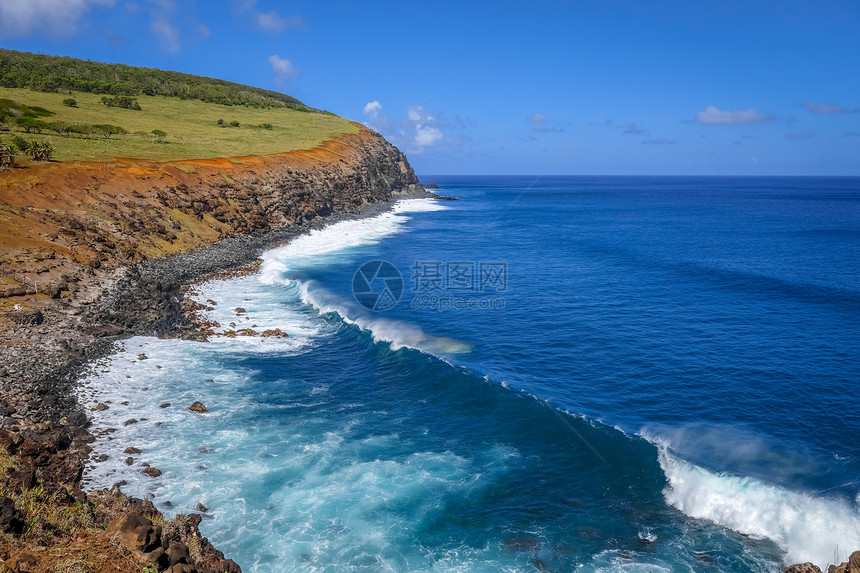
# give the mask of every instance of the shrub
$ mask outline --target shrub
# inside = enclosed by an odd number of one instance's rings
[[[47,142],[39,142],[34,140],[31,141],[26,150],[27,154],[37,161],[50,161],[53,150],[53,146]]]
[[[240,123],[236,120],[233,120],[229,122],[230,127],[234,127],[236,128],[240,127]]]
[[[20,152],[25,152],[29,147],[30,143],[21,136],[17,134],[13,136],[11,148]]]
[[[68,99],[64,99],[62,103],[66,106],[69,107],[77,107],[77,103],[75,99],[73,98],[66,98]]]
[[[224,119],[220,119],[217,121],[217,125],[221,127],[226,127],[227,124],[226,123]]]
[[[167,134],[164,130],[156,129],[151,132],[151,133],[157,137],[159,141],[159,143],[164,143],[165,137],[166,139]]]
[[[4,170],[11,169],[14,165],[14,153],[12,149],[8,146],[0,143],[0,170]]]
[[[134,110],[142,110],[137,100],[129,96],[122,96],[118,95],[113,97],[103,96],[101,100],[103,104],[109,107],[117,107]]]

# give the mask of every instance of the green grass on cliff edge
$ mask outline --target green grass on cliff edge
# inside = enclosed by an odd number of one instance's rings
[[[77,135],[62,136],[46,130],[41,133],[25,133],[8,117],[6,125],[12,131],[0,131],[0,144],[9,144],[15,134],[29,140],[50,142],[54,147],[53,159],[63,161],[108,161],[120,158],[132,158],[162,160],[195,159],[267,154],[313,148],[325,141],[347,134],[358,134],[358,127],[350,121],[332,114],[301,111],[284,107],[258,108],[242,106],[232,106],[160,96],[134,95],[141,107],[140,111],[103,105],[102,94],[82,93],[42,93],[25,89],[0,87],[0,99],[6,99],[31,107],[42,107],[54,114],[38,118],[46,122],[65,122],[73,124],[109,124],[123,127],[129,135],[120,136],[83,138]],[[238,122],[240,127],[220,127],[217,122],[222,118],[225,123]],[[67,107],[62,101],[69,98],[76,99],[77,107]],[[160,130],[167,133],[162,144],[153,130]],[[262,124],[271,124],[271,129],[263,128]]]

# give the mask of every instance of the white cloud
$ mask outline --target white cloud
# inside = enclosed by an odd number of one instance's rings
[[[301,16],[282,17],[275,9],[269,12],[263,12],[256,9],[257,4],[257,0],[232,0],[231,4],[234,14],[239,15],[248,15],[251,21],[256,28],[276,35],[281,33],[288,28],[296,28],[304,26],[304,22]]]
[[[178,52],[181,46],[180,39],[180,31],[170,21],[165,18],[153,19],[150,25],[151,30],[156,36],[161,47],[164,52],[170,54]]]
[[[366,104],[363,109],[363,114],[372,120],[378,118],[380,114],[382,109],[382,104],[378,101],[371,101]]]
[[[807,101],[802,104],[810,113],[817,114],[834,115],[852,113],[860,113],[860,108],[849,109],[839,105],[815,104],[811,101]]]
[[[526,118],[526,121],[530,123],[532,127],[532,131],[541,133],[548,132],[560,132],[564,130],[553,123],[549,122],[546,116],[542,114],[534,114]]]
[[[297,72],[294,66],[290,60],[281,58],[276,53],[267,58],[274,71],[274,80],[276,84],[281,85],[285,84],[289,80],[295,77]]]
[[[275,11],[265,13],[261,12],[254,12],[253,17],[255,25],[259,28],[270,33],[278,34],[289,28],[302,26],[303,22],[301,16],[295,16],[286,18],[282,17]]]
[[[423,106],[418,105],[407,108],[407,120],[404,124],[405,129],[411,133],[414,129],[414,134],[412,143],[421,150],[434,145],[443,139],[444,135],[438,127],[435,118],[427,113]]]
[[[73,35],[78,31],[80,19],[86,15],[92,7],[112,7],[116,0],[0,0],[0,38],[26,37],[35,33],[53,40],[61,40]]]
[[[413,153],[422,153],[426,148],[434,146],[443,141],[444,137],[439,120],[435,116],[428,114],[423,106],[418,105],[407,107],[405,118],[395,123],[390,117],[382,112],[382,104],[378,101],[371,101],[364,106],[363,113],[369,120],[364,124],[379,132],[395,145]]]
[[[703,110],[696,114],[695,119],[697,123],[709,125],[714,124],[724,124],[747,125],[766,123],[772,122],[776,119],[774,116],[760,113],[755,109],[727,111],[721,110],[714,106],[707,106]]]

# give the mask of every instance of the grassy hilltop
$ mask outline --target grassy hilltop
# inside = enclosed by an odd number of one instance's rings
[[[315,147],[323,142],[359,130],[350,120],[310,108],[288,95],[208,78],[152,69],[0,50],[0,144],[21,148],[22,141],[48,143],[53,147],[53,160],[109,161],[118,158],[167,160],[262,155]],[[20,152],[16,159],[19,163],[25,156]]]

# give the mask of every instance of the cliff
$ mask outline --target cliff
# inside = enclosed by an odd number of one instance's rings
[[[80,479],[91,454],[86,412],[76,402],[72,391],[77,377],[117,339],[132,334],[194,336],[183,311],[182,284],[210,273],[248,264],[265,248],[284,242],[303,230],[343,217],[356,216],[384,208],[392,199],[424,193],[404,155],[375,133],[359,125],[358,133],[326,142],[313,149],[263,156],[160,162],[127,159],[106,163],[55,163],[0,172],[0,470],[0,547],[0,571],[140,571],[143,566],[179,572],[239,571],[199,534],[197,515],[165,521],[149,503],[128,498],[118,490],[84,495]]]

